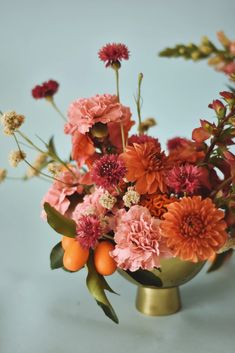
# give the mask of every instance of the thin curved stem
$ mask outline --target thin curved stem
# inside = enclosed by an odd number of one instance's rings
[[[45,154],[48,153],[42,150],[33,143],[26,135],[19,130],[17,130],[16,133],[17,133],[26,141],[36,150],[41,153]]]
[[[211,198],[215,197],[217,193],[225,187],[229,185],[231,185],[229,184],[233,181],[233,177],[232,176],[228,178],[223,181],[215,190],[211,192],[210,196]]]
[[[120,101],[119,84],[119,70],[118,68],[114,68],[116,81],[116,93],[118,100],[119,103]],[[122,143],[123,152],[125,152],[125,137],[123,124],[124,123],[120,122],[120,127]]]
[[[224,127],[226,123],[235,113],[235,109],[232,110],[232,111],[219,122],[217,129],[218,131],[216,135],[212,138],[211,143],[208,149],[203,162],[207,163],[209,159],[211,154],[212,153],[215,146],[218,141],[219,137],[220,137]]]
[[[55,102],[53,98],[49,99],[48,98],[49,104],[50,102],[52,106],[64,121],[68,121],[67,120],[65,116],[62,112],[58,107]]]
[[[115,71],[116,85],[116,94],[119,102],[120,102],[120,98],[119,87],[119,70],[120,69],[116,68],[113,70]]]
[[[141,72],[138,77],[138,88],[136,102],[137,107],[138,123],[139,121],[138,127],[139,135],[143,134],[142,133],[141,122],[141,85],[143,77],[143,75]]]
[[[23,159],[26,164],[30,167],[37,172],[37,174],[41,175],[45,177],[53,180],[53,181],[55,180],[65,185],[70,186],[74,186],[74,184],[68,184],[61,180],[51,176],[41,171],[36,168],[29,162],[24,158],[25,159]],[[13,136],[17,145],[18,149],[21,154],[23,154],[23,153],[20,146],[16,136],[14,132]]]

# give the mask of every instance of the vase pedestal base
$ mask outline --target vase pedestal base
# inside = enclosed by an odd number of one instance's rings
[[[136,305],[137,310],[146,315],[153,316],[157,316],[170,315],[175,313],[180,310],[181,306],[181,302],[180,297],[179,288],[177,287],[159,289],[150,287],[139,286],[137,290]]]

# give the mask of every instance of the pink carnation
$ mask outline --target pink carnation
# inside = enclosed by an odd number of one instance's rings
[[[129,211],[120,210],[116,216],[117,225],[114,239],[116,243],[115,250],[111,253],[117,263],[118,267],[126,270],[135,271],[141,268],[142,269],[150,270],[156,267],[160,268],[160,259],[163,257],[167,257],[170,255],[169,251],[166,247],[165,240],[161,235],[159,225],[161,220],[152,217],[149,211],[144,207],[136,205],[129,209]]]
[[[100,197],[104,194],[104,190],[101,188],[97,188],[90,194],[85,196],[82,202],[77,205],[73,213],[72,217],[77,223],[78,221],[82,215],[89,215],[91,214],[96,215],[101,218],[105,215],[106,211],[106,210],[101,204],[99,201]]]
[[[126,119],[130,120],[131,114],[130,109],[121,105],[118,101],[117,96],[108,94],[102,95],[97,95],[93,97],[85,99],[80,99],[73,102],[70,106],[68,112],[68,122],[65,126],[65,133],[73,135],[77,130],[82,134],[89,132],[90,128],[95,124],[99,122],[106,124],[113,122],[122,122],[126,121]]]
[[[42,206],[47,202],[58,211],[62,214],[65,214],[68,209],[70,205],[70,201],[68,197],[76,193],[83,193],[83,187],[79,183],[81,176],[77,169],[73,167],[69,168],[74,172],[75,176],[68,170],[62,172],[57,176],[57,180],[54,181],[50,188],[44,197],[42,201]],[[46,220],[46,215],[44,209],[42,212],[42,218]]]

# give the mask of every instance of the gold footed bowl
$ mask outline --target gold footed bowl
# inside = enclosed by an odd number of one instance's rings
[[[137,310],[146,315],[153,316],[160,316],[173,314],[177,312],[181,309],[181,301],[180,297],[179,286],[191,280],[195,276],[197,275],[204,265],[205,262],[194,263],[180,260],[179,258],[172,258],[168,259],[161,260],[161,273],[158,269],[150,271],[162,280],[162,287],[158,288],[146,285],[140,285],[135,281],[126,275],[124,271],[120,273],[126,278],[133,283],[138,284],[136,303]]]

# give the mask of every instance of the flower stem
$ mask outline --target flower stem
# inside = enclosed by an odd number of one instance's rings
[[[138,77],[138,89],[136,102],[137,108],[138,120],[139,122],[138,127],[139,135],[141,135],[143,133],[141,125],[141,87],[143,76],[143,75],[141,72]]]
[[[215,190],[211,192],[210,196],[211,198],[215,197],[217,193],[225,187],[229,185],[233,180],[233,177],[232,176],[228,178],[223,181]]]
[[[15,131],[26,141],[35,149],[39,152],[44,154],[45,153],[46,155],[46,152],[42,150],[33,143],[26,135],[19,130]]]
[[[115,240],[114,239],[113,237],[106,234],[104,235],[103,236],[103,237],[111,240]]]
[[[118,68],[114,68],[116,81],[116,94],[119,102],[120,102],[120,98],[119,87],[119,70]]]
[[[24,175],[23,177],[15,177],[7,176],[6,179],[9,180],[25,180],[25,179]]]
[[[54,97],[50,97],[50,99],[47,99],[49,103],[51,103],[52,106],[64,121],[67,121],[66,117],[64,115],[58,107],[55,102],[53,98]]]
[[[121,132],[122,144],[123,152],[125,152],[125,138],[123,124],[124,123],[120,122],[120,128]]]
[[[116,93],[118,100],[119,103],[120,101],[119,84],[119,68],[114,68],[116,81]],[[120,122],[120,127],[122,143],[123,152],[125,152],[125,137],[123,124],[124,123]]]
[[[50,152],[48,144],[44,142],[41,138],[37,136],[42,142],[43,143],[44,143],[48,150],[47,152],[43,151],[39,148],[24,134],[21,131],[17,130],[17,131],[21,137],[25,139],[33,148],[37,150],[41,153],[46,154],[54,160],[60,163],[75,177],[76,177],[75,173],[67,166],[66,162],[62,161],[55,151],[54,149],[53,154]]]
[[[37,174],[41,175],[47,178],[58,181],[59,182],[68,186],[74,186],[74,184],[68,184],[64,182],[63,181],[49,175],[41,171],[36,168],[24,158],[24,162],[30,167],[37,172]],[[15,133],[14,132],[13,136],[17,145],[19,152],[23,155],[21,148]]]
[[[214,148],[220,137],[224,127],[226,123],[229,119],[230,118],[235,115],[235,110],[234,108],[231,112],[220,121],[217,127],[217,131],[216,135],[212,138],[211,143],[208,149],[204,159],[204,162],[208,162],[209,159],[211,154],[212,153]]]

